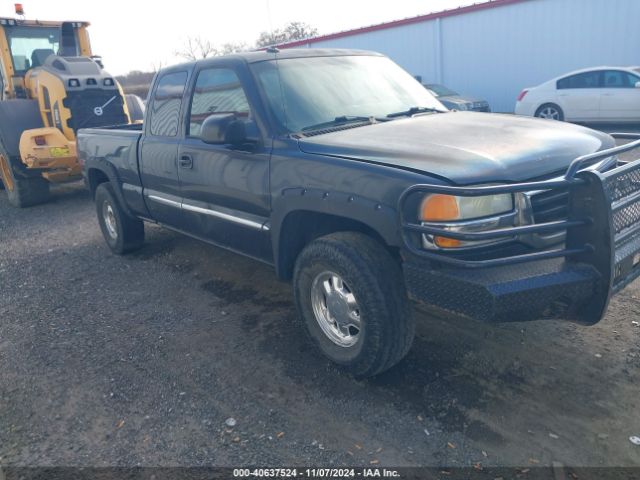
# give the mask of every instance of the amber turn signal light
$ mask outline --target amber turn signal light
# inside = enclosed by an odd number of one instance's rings
[[[449,195],[437,194],[433,194],[426,197],[421,204],[420,215],[420,219],[423,221],[446,221],[457,220],[460,215],[458,204],[455,197]]]
[[[451,221],[460,219],[460,213],[457,200],[454,196],[439,194],[433,194],[426,197],[423,201],[420,208],[420,220],[425,221]],[[455,248],[461,245],[460,240],[439,236],[434,236],[434,242],[438,247],[445,248]]]

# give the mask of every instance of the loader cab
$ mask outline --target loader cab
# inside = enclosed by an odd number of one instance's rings
[[[19,98],[26,98],[25,77],[31,69],[43,66],[46,59],[51,55],[58,55],[66,57],[91,57],[91,51],[87,29],[88,23],[84,22],[27,21],[10,18],[0,18],[0,75],[2,79],[2,99]]]
[[[123,91],[118,83],[103,67],[100,61],[92,55],[86,22],[68,22],[29,20],[0,17],[0,175],[13,205],[21,207],[41,202],[48,198],[48,184],[81,179],[81,167],[77,160],[76,135],[78,129],[130,123],[130,118]]]
[[[24,99],[37,100],[43,127],[51,127],[59,129],[69,141],[73,141],[78,128],[94,127],[114,124],[129,123],[129,116],[122,90],[114,78],[103,69],[100,60],[92,56],[87,30],[88,22],[58,22],[30,21],[0,18],[0,52],[2,77],[4,78],[3,99]]]

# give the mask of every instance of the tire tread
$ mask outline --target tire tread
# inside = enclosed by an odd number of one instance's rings
[[[109,182],[98,184],[95,195],[96,209],[101,229],[107,243],[113,252],[119,254],[123,254],[131,252],[140,248],[144,242],[144,224],[142,220],[129,216],[121,206],[114,192],[113,187]],[[104,200],[108,200],[114,209],[119,227],[119,233],[117,241],[112,244],[109,241],[102,218],[101,205]]]
[[[369,338],[368,342],[378,347],[364,353],[364,357],[355,364],[346,367],[357,376],[364,377],[374,376],[390,368],[402,359],[410,349],[415,332],[411,307],[407,298],[402,274],[399,262],[395,260],[381,243],[369,236],[355,232],[338,232],[317,239],[305,248],[297,260],[294,275],[294,286],[302,271],[310,262],[333,257],[341,257],[352,263],[360,271],[363,280],[369,290],[376,293],[373,297],[376,303],[369,306],[386,318],[381,323],[381,338]],[[296,301],[298,304],[300,295],[296,294]],[[304,311],[299,304],[300,315]]]
[[[19,208],[23,208],[32,206],[47,202],[50,199],[49,182],[38,173],[33,171],[29,172],[24,166],[17,165],[19,159],[8,156],[2,145],[0,145],[0,154],[6,158],[9,164],[9,172],[13,186],[12,191],[4,185],[4,178],[2,181],[4,189],[6,190],[9,202],[15,207]]]

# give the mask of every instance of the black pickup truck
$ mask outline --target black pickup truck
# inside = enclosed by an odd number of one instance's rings
[[[493,321],[518,321],[548,318],[592,324],[603,318],[610,297],[640,274],[640,161],[621,163],[616,154],[640,147],[640,137],[620,134],[632,141],[617,147],[613,136],[575,125],[509,115],[450,112],[406,72],[384,56],[366,51],[311,50],[273,50],[227,56],[169,67],[157,73],[150,94],[143,124],[79,130],[78,150],[86,182],[94,194],[100,226],[109,247],[118,254],[141,247],[144,239],[143,221],[153,222],[274,265],[278,278],[292,280],[297,309],[309,335],[327,357],[359,376],[374,375],[392,366],[406,354],[413,340],[412,298],[436,311]]]

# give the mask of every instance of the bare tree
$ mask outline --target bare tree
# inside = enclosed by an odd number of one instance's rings
[[[184,45],[183,49],[174,52],[175,55],[191,61],[217,56],[225,55],[248,50],[247,44],[243,42],[229,42],[224,44],[220,47],[218,47],[210,41],[198,36],[199,37],[189,37]]]
[[[303,22],[293,21],[295,22],[290,22],[280,29],[276,29],[270,32],[265,31],[261,32],[256,42],[256,46],[259,47],[282,44],[290,41],[299,40],[312,37],[318,34],[318,29]]]
[[[152,62],[151,65],[151,71],[154,73],[158,72],[160,70],[164,67],[164,62],[161,60],[157,60],[159,61]]]
[[[210,41],[199,36],[194,37],[188,37],[184,47],[180,50],[174,51],[175,55],[191,61],[218,55],[218,51],[214,44],[210,42]]]
[[[241,52],[249,50],[248,46],[245,42],[241,42],[233,43],[235,42],[230,42],[222,45],[222,46],[218,51],[218,55],[226,55],[234,53]]]
[[[261,32],[256,42],[256,47],[264,47],[272,45],[277,45],[286,42],[287,40],[286,34],[280,29],[277,29],[269,32],[265,31]]]
[[[318,29],[303,22],[294,21],[287,24],[284,29],[289,41],[298,40],[309,38],[318,35]]]
[[[153,65],[154,71],[147,72],[139,71],[132,71],[124,75],[121,75],[116,78],[126,94],[135,94],[143,98],[146,98],[148,93],[149,88],[154,76],[157,71],[156,68],[161,68],[161,65]]]

